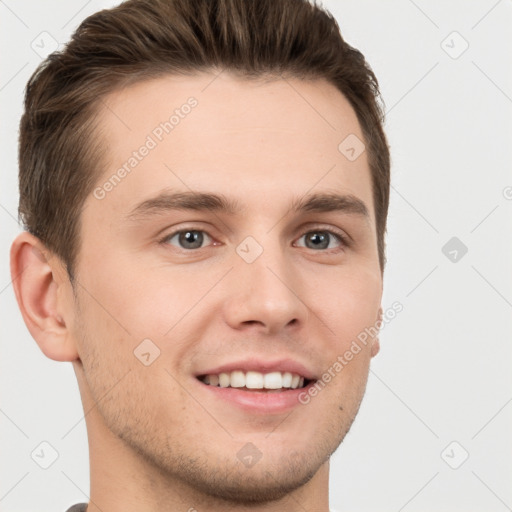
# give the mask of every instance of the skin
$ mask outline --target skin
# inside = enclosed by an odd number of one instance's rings
[[[80,388],[89,440],[91,481],[89,511],[126,512],[164,510],[296,511],[299,503],[305,510],[328,512],[329,458],[350,428],[364,393],[371,359],[379,350],[378,338],[373,339],[306,405],[299,404],[284,414],[255,414],[210,396],[194,375],[201,370],[250,357],[295,359],[320,377],[350,346],[360,332],[378,321],[382,292],[370,174],[366,152],[351,163],[337,148],[350,133],[364,139],[353,109],[339,91],[323,80],[305,81],[296,80],[246,81],[226,72],[182,77],[167,76],[132,85],[103,99],[98,129],[109,149],[100,186],[145,142],[147,135],[192,95],[199,103],[103,200],[89,194],[82,213],[80,250],[74,289],[59,258],[51,254],[39,240],[24,231],[12,244],[11,262],[16,296],[27,327],[45,355],[54,360],[72,362]],[[165,190],[214,192],[236,200],[246,211],[242,214],[207,211],[172,210],[142,219],[125,219],[136,204]],[[292,199],[314,192],[351,194],[367,204],[368,217],[340,211],[296,214],[288,210]],[[178,235],[161,243],[163,237],[186,227],[206,234],[201,249],[180,246]],[[308,235],[339,229],[352,239],[347,247],[331,235],[327,249],[307,246]],[[261,255],[249,265],[235,249],[249,235],[264,249]],[[148,337],[160,349],[160,356],[146,367],[133,352]],[[247,468],[236,455],[250,441],[263,455],[255,465]]]

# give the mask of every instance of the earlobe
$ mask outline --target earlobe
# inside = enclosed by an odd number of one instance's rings
[[[380,345],[379,334],[377,334],[374,339],[371,349],[371,357],[374,357],[379,353],[380,349]],[[375,325],[379,330],[379,332],[382,325],[383,311],[382,307],[379,307],[378,317]]]
[[[27,328],[44,354],[51,359],[58,361],[72,361],[79,358],[73,337],[66,323],[66,286],[70,286],[66,274],[56,257],[51,257],[51,255],[38,238],[27,232],[21,232],[12,243],[10,255],[10,264],[12,284],[19,307]]]

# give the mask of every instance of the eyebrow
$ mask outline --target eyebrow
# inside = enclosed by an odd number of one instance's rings
[[[191,191],[173,193],[163,192],[154,197],[145,200],[136,206],[126,215],[125,219],[136,221],[163,214],[173,210],[211,211],[233,215],[243,213],[245,210],[236,199],[231,199],[222,194],[208,193]],[[344,195],[333,193],[315,193],[293,199],[289,209],[295,213],[308,212],[320,213],[325,212],[339,212],[362,217],[369,221],[369,211],[366,205],[362,200],[351,194]]]

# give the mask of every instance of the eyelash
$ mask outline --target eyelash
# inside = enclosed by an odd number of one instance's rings
[[[344,248],[348,248],[350,244],[348,236],[341,232],[331,229],[325,229],[321,227],[314,227],[304,232],[299,238],[311,233],[318,233],[316,232],[327,233],[335,237],[340,242],[341,246],[333,249],[318,249],[320,250],[310,249],[315,252],[321,252],[325,253],[338,252]],[[205,230],[192,227],[185,227],[168,234],[159,241],[160,244],[167,245],[170,240],[181,233],[184,233],[189,231],[205,233],[209,238],[213,240],[213,237]],[[186,249],[177,247],[175,248],[180,249],[185,252],[191,252],[200,250],[206,247],[202,247],[193,249]]]

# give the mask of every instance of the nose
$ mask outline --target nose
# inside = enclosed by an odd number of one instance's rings
[[[275,247],[265,246],[260,256],[250,263],[235,254],[235,266],[230,274],[230,283],[223,306],[225,320],[233,329],[272,335],[277,334],[286,334],[307,325],[308,308],[302,296],[300,275],[294,269],[292,263],[288,260],[284,249],[276,242]]]

